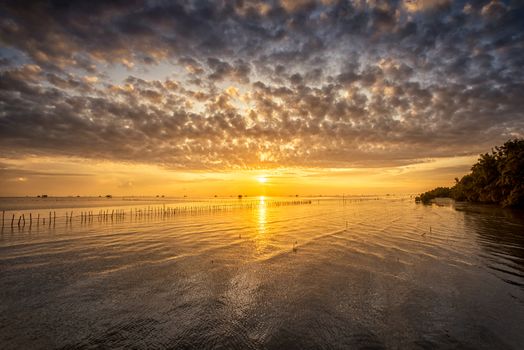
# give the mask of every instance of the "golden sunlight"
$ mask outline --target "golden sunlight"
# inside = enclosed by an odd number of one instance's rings
[[[258,182],[264,184],[265,182],[266,184],[268,180],[266,176],[262,175],[258,176],[256,177],[258,178],[256,178]]]
[[[32,1],[0,0],[0,268],[1,308],[0,349],[63,348],[216,348],[413,348],[524,348],[524,289],[524,105],[520,96],[524,94],[524,0],[239,0],[119,1]]]

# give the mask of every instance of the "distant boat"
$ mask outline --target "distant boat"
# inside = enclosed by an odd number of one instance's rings
[[[112,198],[112,195],[109,195],[109,194],[104,197],[108,198]]]
[[[48,198],[48,195],[47,194],[43,194],[42,196],[41,194],[41,198]]]

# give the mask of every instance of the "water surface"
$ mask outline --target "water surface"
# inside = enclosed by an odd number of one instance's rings
[[[63,215],[71,208],[60,208],[55,222],[10,227],[10,219],[5,221],[0,240],[0,342],[4,349],[37,348],[91,348],[96,347],[265,349],[350,348],[428,348],[519,349],[524,343],[524,221],[520,213],[488,207],[460,204],[441,206],[416,205],[409,197],[366,198],[312,199],[311,204],[275,205],[273,201],[289,201],[293,199],[250,199],[255,205],[234,206],[239,200],[208,200],[203,203],[162,203],[162,213],[139,216],[129,203],[118,203],[126,214],[122,218],[81,220],[77,215],[84,210],[96,213],[106,208],[75,205],[75,217],[67,223]],[[192,205],[206,206],[206,210],[163,215],[164,205],[170,208]],[[45,208],[23,204],[24,213],[40,211],[47,216]],[[212,210],[215,203],[230,207]]]

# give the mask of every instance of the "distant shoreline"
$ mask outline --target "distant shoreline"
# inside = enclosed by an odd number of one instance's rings
[[[366,195],[356,195],[352,196],[303,196],[297,197],[293,196],[259,196],[243,197],[241,200],[236,197],[158,197],[114,197],[110,198],[100,197],[49,197],[45,198],[31,197],[0,197],[0,211],[18,211],[41,210],[66,209],[83,208],[94,208],[98,207],[102,208],[115,207],[172,205],[176,204],[179,205],[183,203],[210,202],[208,203],[219,202],[258,201],[263,197],[267,200],[277,199],[280,200],[286,200],[305,199],[325,201],[330,200],[334,201],[349,200],[354,200],[397,199],[410,200],[412,195],[392,195],[388,196]]]

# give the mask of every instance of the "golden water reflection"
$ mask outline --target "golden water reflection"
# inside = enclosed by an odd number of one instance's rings
[[[259,199],[258,207],[256,211],[257,228],[255,236],[255,243],[256,251],[259,255],[263,253],[267,247],[268,243],[268,239],[266,230],[267,218],[267,205],[265,196],[260,196]]]

